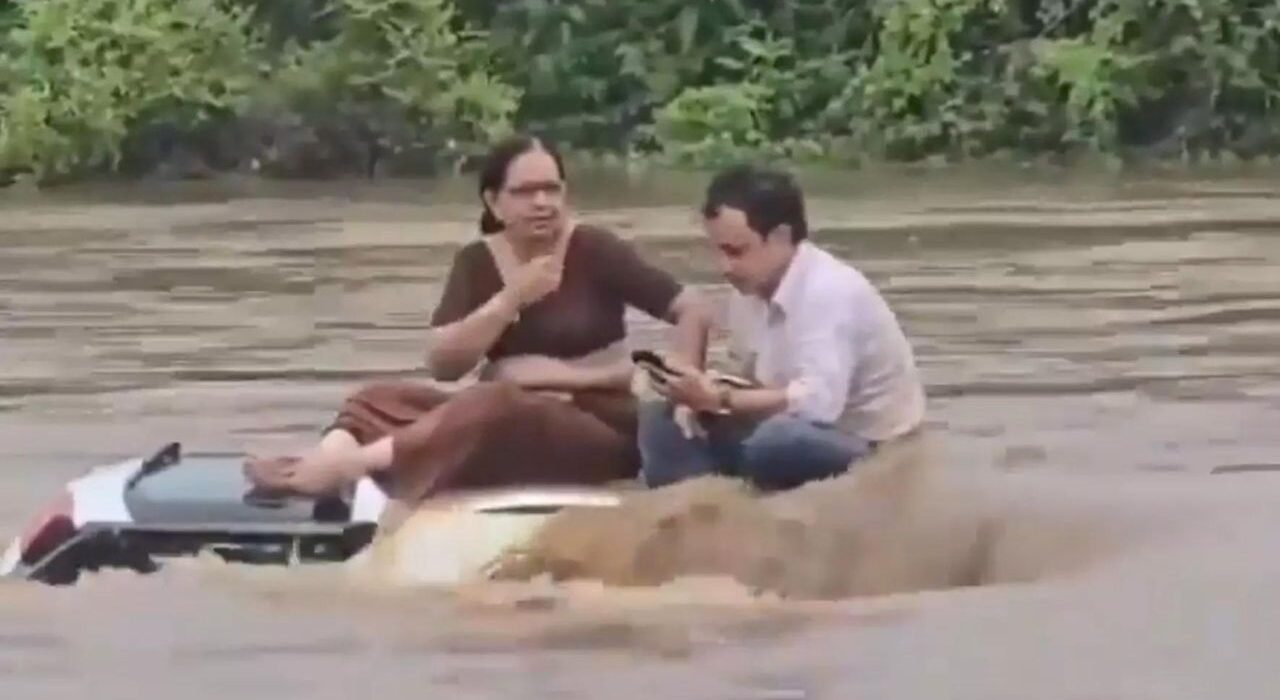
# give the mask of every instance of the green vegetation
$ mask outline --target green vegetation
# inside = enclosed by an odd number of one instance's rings
[[[516,127],[546,132],[569,150],[702,166],[758,155],[840,164],[927,159],[1108,157],[1207,158],[1270,156],[1280,144],[1276,115],[1280,84],[1280,5],[1270,0],[702,0],[521,0],[0,0],[0,173],[49,181],[107,172],[187,176],[221,170],[253,170],[281,176],[432,172],[464,165],[495,136]]]

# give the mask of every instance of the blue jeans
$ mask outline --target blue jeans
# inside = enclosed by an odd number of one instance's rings
[[[793,488],[806,482],[843,473],[857,460],[871,453],[873,445],[855,436],[787,415],[775,415],[748,427],[718,418],[705,423],[707,437],[686,438],[672,416],[672,407],[664,401],[642,403],[639,415],[638,438],[642,462],[641,478],[648,487],[656,488],[697,476],[716,474],[743,478],[762,490],[779,490]]]

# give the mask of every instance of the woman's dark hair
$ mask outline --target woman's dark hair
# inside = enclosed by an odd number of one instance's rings
[[[491,210],[483,197],[486,191],[497,192],[504,187],[510,163],[521,155],[533,151],[541,150],[551,156],[555,163],[560,178],[565,179],[565,170],[561,156],[555,146],[546,139],[530,135],[515,135],[507,138],[494,145],[486,157],[479,175],[479,191],[483,208],[480,224],[481,233],[487,235],[501,231],[504,227],[502,223]]]

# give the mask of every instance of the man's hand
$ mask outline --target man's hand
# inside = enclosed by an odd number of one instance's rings
[[[678,376],[655,375],[651,384],[654,391],[666,398],[678,407],[683,406],[697,413],[718,413],[725,407],[721,402],[721,393],[726,385],[739,385],[733,391],[732,414],[739,419],[758,420],[786,410],[789,402],[786,388],[763,386],[754,381],[717,381],[718,372],[701,372],[668,355],[663,355],[664,362],[680,372]]]
[[[679,374],[673,376],[664,374],[655,374],[652,384],[655,391],[675,404],[682,405],[698,412],[713,412],[719,410],[720,402],[718,389],[709,376],[690,365],[679,360],[665,353],[662,360]]]

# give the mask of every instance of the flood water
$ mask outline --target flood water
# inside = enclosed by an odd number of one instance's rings
[[[360,593],[322,572],[278,572],[199,563],[149,577],[103,573],[72,589],[0,584],[0,696],[6,697],[402,697],[448,693],[450,697],[909,698],[1261,698],[1278,678],[1280,590],[1273,567],[1236,577],[1117,578],[1088,593],[1053,586],[999,587],[815,604],[755,599],[727,582],[687,581],[663,591],[481,587],[458,592]],[[920,178],[815,177],[810,207],[817,240],[859,266],[884,292],[912,338],[931,398],[929,423],[955,461],[1100,479],[1122,473],[1169,479],[1226,465],[1280,462],[1280,199],[1267,176],[1052,181],[1012,176],[987,180],[937,174]],[[43,195],[7,194],[0,201],[0,532],[7,539],[60,484],[92,465],[149,451],[176,439],[189,449],[285,451],[311,441],[344,393],[366,378],[419,371],[426,325],[452,251],[475,234],[470,182],[297,185],[251,183],[92,187]],[[578,187],[583,218],[613,226],[683,278],[722,294],[698,236],[693,199],[703,180],[671,176],[632,181],[601,176]],[[636,343],[662,343],[662,328],[636,317]]]

